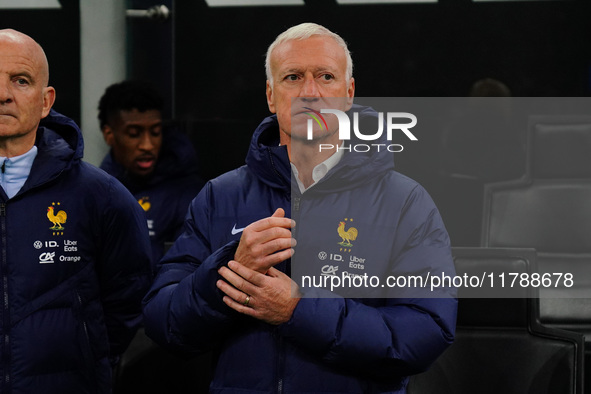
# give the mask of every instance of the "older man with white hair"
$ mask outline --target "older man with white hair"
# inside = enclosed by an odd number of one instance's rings
[[[277,37],[267,52],[267,104],[274,115],[265,119],[254,133],[245,165],[210,181],[192,203],[184,231],[164,259],[154,284],[144,301],[146,332],[162,345],[193,352],[215,351],[217,363],[210,389],[213,393],[322,393],[405,393],[409,375],[425,370],[453,342],[457,304],[452,292],[433,298],[400,297],[386,291],[378,298],[354,298],[320,289],[305,288],[293,272],[306,264],[328,276],[352,261],[358,277],[368,273],[383,275],[453,271],[449,240],[440,217],[430,197],[418,184],[394,171],[391,153],[368,152],[359,154],[346,149],[347,141],[340,141],[336,118],[325,116],[316,126],[307,121],[325,108],[346,112],[354,110],[359,118],[376,118],[375,110],[353,105],[355,87],[351,58],[344,40],[321,25],[307,23],[292,27]],[[328,267],[325,259],[338,253],[342,260],[334,259]],[[320,143],[333,149],[316,150]]]

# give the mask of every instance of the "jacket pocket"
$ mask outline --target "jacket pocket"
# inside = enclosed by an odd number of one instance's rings
[[[85,316],[83,299],[80,293],[76,290],[75,295],[76,298],[74,314],[77,318],[78,334],[78,341],[86,369],[92,370],[94,367],[94,355],[92,349],[91,341],[89,333],[88,319]]]

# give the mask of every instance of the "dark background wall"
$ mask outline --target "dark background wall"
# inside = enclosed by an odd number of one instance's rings
[[[318,22],[343,36],[353,54],[357,96],[466,96],[472,82],[485,76],[503,80],[517,96],[587,96],[590,92],[591,45],[587,43],[591,34],[591,1],[540,1],[476,3],[466,0],[442,0],[434,4],[359,5],[340,6],[333,0],[306,0],[306,6],[209,8],[204,0],[173,2],[174,19],[166,24],[151,23],[153,30],[166,31],[174,45],[171,49],[155,38],[141,44],[142,37],[134,36],[134,49],[144,45],[151,49],[154,62],[141,61],[144,72],[155,66],[166,69],[165,63],[172,55],[173,65],[164,74],[150,71],[151,75],[165,87],[172,76],[174,82],[167,92],[171,97],[171,111],[193,138],[201,157],[204,176],[209,178],[243,163],[248,142],[253,129],[268,112],[265,97],[264,55],[267,47],[277,35],[290,26],[305,21]],[[139,73],[138,62],[134,60],[133,73]],[[132,55],[135,60],[144,53],[136,50]],[[434,165],[426,160],[423,166]]]
[[[27,34],[37,41],[44,49],[50,65],[50,84],[56,88],[56,101],[54,108],[80,123],[80,28],[79,5],[78,0],[60,0],[62,9],[34,9],[12,10],[0,10],[0,29],[11,28]]]
[[[275,36],[290,26],[305,21],[320,22],[347,39],[354,58],[357,96],[465,96],[472,82],[483,77],[493,77],[504,81],[516,96],[588,96],[591,91],[591,46],[587,43],[591,34],[591,1],[525,1],[474,3],[468,0],[442,0],[434,4],[360,5],[340,6],[333,0],[307,0],[303,7],[245,7],[209,8],[204,0],[127,0],[127,8],[146,8],[163,3],[173,10],[173,18],[164,22],[128,19],[128,77],[152,80],[163,93],[169,104],[166,115],[177,120],[193,139],[201,157],[203,177],[209,178],[243,163],[252,130],[268,112],[264,95],[265,79],[263,64],[266,49]],[[51,83],[59,92],[55,108],[80,122],[80,34],[79,1],[61,0],[62,10],[3,10],[0,16],[0,28],[10,27],[23,31],[39,41],[46,51],[51,65]],[[435,166],[426,158],[420,158],[422,168],[418,172],[415,164],[407,170],[420,178]],[[434,134],[422,144],[436,148],[438,135]],[[404,170],[404,160],[399,160],[399,169]]]

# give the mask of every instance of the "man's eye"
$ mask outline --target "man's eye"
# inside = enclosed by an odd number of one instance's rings
[[[323,73],[322,78],[327,81],[330,80],[334,79],[334,76],[330,74],[324,74]]]
[[[292,81],[297,81],[298,77],[297,75],[293,74],[287,76],[286,75],[285,80]]]
[[[15,80],[18,85],[27,85],[29,84],[28,80],[27,80],[23,78],[19,78]]]

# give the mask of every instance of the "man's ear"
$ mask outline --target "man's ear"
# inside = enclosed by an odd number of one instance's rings
[[[275,105],[273,99],[273,93],[271,81],[267,80],[266,85],[266,95],[267,99],[268,107],[271,113],[275,114],[276,112]]]
[[[108,146],[113,146],[114,142],[114,130],[108,125],[104,125],[102,129],[103,137],[105,141]]]
[[[53,87],[49,86],[43,89],[43,105],[42,114],[41,118],[45,118],[49,113],[55,101],[55,97],[56,95],[55,90]]]
[[[351,77],[349,81],[349,85],[347,91],[347,103],[346,107],[349,111],[353,104],[354,99],[355,87],[355,81],[353,77]]]

